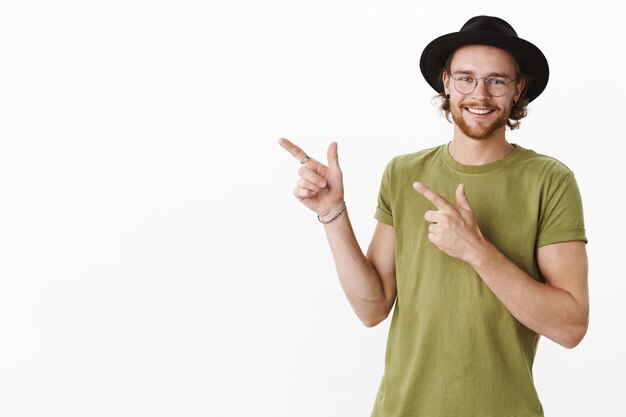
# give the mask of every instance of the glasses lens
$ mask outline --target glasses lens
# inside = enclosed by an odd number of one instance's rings
[[[476,79],[472,76],[466,75],[462,75],[454,78],[454,85],[458,92],[465,95],[473,92],[475,88],[476,84]]]
[[[496,77],[486,79],[487,90],[490,95],[496,97],[504,95],[507,92],[509,84],[507,80],[503,78]]]

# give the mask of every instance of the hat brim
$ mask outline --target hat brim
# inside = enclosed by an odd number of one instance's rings
[[[530,84],[526,86],[526,97],[530,102],[539,96],[546,87],[549,76],[549,68],[547,60],[543,53],[533,44],[523,39],[513,36],[486,31],[463,31],[444,35],[435,39],[426,46],[420,58],[420,69],[428,84],[439,93],[444,93],[443,85],[439,77],[447,59],[455,50],[462,46],[476,44],[494,46],[510,52],[519,64],[521,72],[528,74],[531,78]]]

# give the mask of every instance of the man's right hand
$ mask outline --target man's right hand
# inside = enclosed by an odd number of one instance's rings
[[[339,211],[344,201],[344,194],[342,174],[339,164],[336,141],[329,145],[327,152],[328,166],[310,157],[299,147],[285,138],[281,138],[277,143],[303,164],[298,171],[300,177],[293,192],[296,198],[302,202],[308,208],[317,213],[320,218],[324,220],[330,218]]]

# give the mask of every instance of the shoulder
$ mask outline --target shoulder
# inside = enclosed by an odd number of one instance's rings
[[[565,178],[573,176],[572,170],[562,162],[554,157],[539,153],[533,150],[524,148],[516,144],[520,149],[520,154],[516,161],[516,163],[523,171],[525,175],[533,175],[545,181],[554,182],[554,181],[559,182]]]
[[[401,171],[426,164],[435,160],[437,157],[442,147],[447,145],[440,145],[435,147],[424,149],[416,152],[398,155],[392,158],[388,164],[386,170],[396,172]]]

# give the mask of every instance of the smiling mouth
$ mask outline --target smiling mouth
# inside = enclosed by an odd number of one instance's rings
[[[483,109],[475,108],[465,107],[463,108],[473,114],[480,115],[484,115],[492,113],[496,110],[494,109]]]

